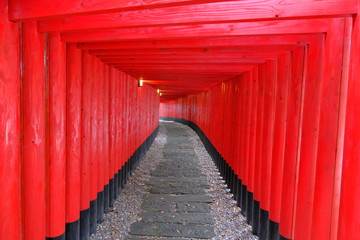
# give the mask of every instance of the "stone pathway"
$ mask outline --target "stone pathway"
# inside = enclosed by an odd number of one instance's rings
[[[198,165],[197,156],[188,131],[184,131],[184,126],[172,124],[170,125],[165,124],[167,140],[162,150],[163,158],[154,170],[150,172],[150,180],[146,183],[149,187],[149,193],[143,195],[143,201],[141,207],[141,211],[138,216],[136,221],[130,227],[130,232],[126,239],[130,240],[147,239],[170,239],[174,240],[187,238],[196,239],[210,239],[215,237],[214,228],[214,220],[210,212],[211,211],[210,204],[214,201],[205,191],[210,188],[210,184]]]
[[[161,121],[158,135],[147,153],[122,190],[108,214],[104,216],[105,221],[97,226],[97,233],[91,236],[89,240],[137,240],[141,239],[184,240],[204,239],[221,240],[257,240],[258,238],[251,234],[251,228],[247,223],[228,188],[227,188],[214,163],[204,147],[200,139],[192,129],[180,123]]]

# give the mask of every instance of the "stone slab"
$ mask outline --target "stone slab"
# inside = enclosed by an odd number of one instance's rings
[[[209,239],[215,236],[214,231],[212,226],[208,225],[184,224],[160,223],[135,222],[131,225],[130,230],[130,235],[153,236],[176,237],[187,237],[192,238]]]
[[[141,209],[145,211],[152,212],[166,211],[170,212],[174,212],[176,209],[176,205],[174,202],[166,201],[143,201],[142,206],[141,204]]]
[[[156,213],[142,212],[140,213],[141,221],[148,222],[172,223],[185,224],[211,224],[215,223],[211,215],[207,213],[181,213],[177,212],[173,213],[168,212],[162,213]]]
[[[182,212],[193,212],[210,213],[211,208],[209,204],[205,203],[189,202],[181,202],[177,203],[177,211]]]
[[[161,194],[145,194],[143,197],[144,202],[149,201],[166,201],[185,202],[205,202],[209,203],[213,202],[213,199],[210,197],[206,195],[191,194],[181,195]]]

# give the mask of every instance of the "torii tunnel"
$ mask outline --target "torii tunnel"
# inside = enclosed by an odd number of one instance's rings
[[[103,209],[94,211],[92,205],[101,203],[105,210],[118,195],[130,174],[149,148],[158,130],[159,118],[176,121],[190,126],[198,133],[247,219],[258,239],[331,240],[360,240],[360,18],[360,2],[355,0],[124,0],[0,0],[0,240],[87,239],[91,233],[88,229],[96,214],[103,214]]]

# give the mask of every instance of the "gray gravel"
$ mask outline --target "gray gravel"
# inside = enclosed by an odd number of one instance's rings
[[[251,226],[246,223],[245,216],[241,215],[240,208],[237,206],[232,194],[230,192],[211,158],[206,150],[197,134],[190,128],[186,126],[186,131],[192,134],[193,138],[191,138],[197,157],[201,171],[207,178],[211,185],[208,191],[208,195],[214,199],[214,201],[211,205],[211,213],[215,221],[215,232],[217,236],[213,240],[228,239],[255,240],[259,238],[251,233]]]
[[[97,226],[97,234],[90,237],[91,240],[103,240],[107,239],[118,240],[123,239],[127,237],[132,223],[136,222],[141,209],[142,200],[144,193],[149,193],[150,187],[147,183],[150,177],[150,172],[154,170],[163,157],[162,150],[166,142],[166,130],[164,126],[174,124],[181,127],[192,136],[189,140],[192,141],[201,172],[205,175],[210,184],[207,194],[215,200],[210,204],[211,208],[211,214],[215,221],[215,235],[214,240],[227,239],[240,239],[244,240],[259,239],[251,233],[251,227],[246,222],[245,218],[241,215],[239,206],[238,208],[232,195],[227,188],[210,156],[208,154],[197,134],[190,128],[179,123],[161,121],[160,126],[159,133],[151,147],[133,174],[128,181],[109,213],[105,215],[105,221]]]
[[[159,133],[143,159],[131,176],[116,200],[112,208],[110,208],[110,212],[104,216],[104,221],[102,224],[98,224],[97,229],[97,234],[90,236],[90,240],[117,240],[124,239],[127,235],[130,229],[130,225],[137,220],[137,216],[141,209],[142,198],[143,194],[149,192],[150,186],[146,185],[146,183],[150,177],[150,172],[155,169],[156,165],[163,159],[162,150],[166,141],[166,136],[164,128],[160,126]]]

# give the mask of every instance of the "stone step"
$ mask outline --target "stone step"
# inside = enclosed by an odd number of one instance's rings
[[[186,224],[162,223],[135,222],[131,225],[130,230],[130,235],[151,236],[179,237],[197,238],[202,239],[210,239],[215,236],[214,229],[213,231],[213,226],[208,225]]]

